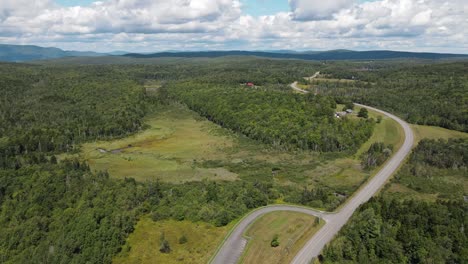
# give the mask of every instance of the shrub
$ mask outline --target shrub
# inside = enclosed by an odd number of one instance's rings
[[[271,244],[271,247],[278,247],[279,245],[279,239],[278,241],[279,237],[278,234],[275,234],[273,237],[273,238],[270,244]]]
[[[162,253],[170,253],[171,250],[169,242],[166,240],[164,232],[161,233],[160,242],[160,246],[159,251]]]
[[[179,244],[184,244],[188,242],[187,237],[184,235],[182,235],[179,239]]]

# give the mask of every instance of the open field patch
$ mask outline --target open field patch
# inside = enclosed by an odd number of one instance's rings
[[[240,263],[250,264],[265,263],[271,264],[280,263],[289,263],[295,255],[301,248],[304,244],[324,223],[323,221],[316,221],[315,217],[301,213],[293,212],[280,211],[266,214],[253,223],[246,232],[245,236],[250,238],[244,254],[241,259]],[[279,246],[274,247],[271,245],[273,238],[277,234]]]
[[[375,126],[374,131],[372,135],[369,140],[362,145],[360,149],[356,152],[355,156],[358,157],[363,153],[368,150],[371,144],[377,142],[382,142],[387,145],[392,144],[395,150],[400,148],[404,141],[404,132],[397,122],[392,119],[372,110],[369,110],[369,117],[375,120],[380,116],[382,118],[380,123]],[[355,107],[355,113],[358,113],[361,108],[359,107]]]
[[[429,194],[421,193],[410,188],[404,185],[399,183],[393,182],[386,188],[384,193],[386,197],[397,198],[397,199],[408,200],[412,200],[412,199],[425,201],[430,202],[435,202],[437,199],[437,195],[433,194]]]
[[[460,138],[468,138],[468,133],[460,132],[462,131],[451,130],[439,127],[434,126],[418,125],[411,124],[411,126],[414,132],[415,138],[415,144],[419,142],[420,140],[424,138],[431,139],[439,139]]]
[[[167,182],[180,183],[188,181],[211,180],[232,180],[241,179],[253,182],[259,180],[285,186],[295,186],[301,188],[327,187],[340,194],[349,195],[355,190],[372,174],[362,169],[360,163],[360,155],[374,142],[380,141],[398,146],[402,139],[398,125],[390,119],[383,117],[382,122],[376,125],[373,136],[361,147],[355,155],[346,157],[342,155],[333,156],[321,155],[315,152],[297,150],[295,151],[279,150],[224,129],[202,118],[195,113],[179,105],[170,105],[148,117],[145,122],[148,128],[132,136],[112,141],[101,141],[84,144],[80,154],[90,165],[93,170],[107,170],[112,177],[121,178],[132,177],[140,181],[159,179]],[[370,111],[370,117],[377,118],[377,114]],[[353,114],[349,118],[359,118]]]
[[[144,264],[163,263],[167,264],[178,263],[185,263],[202,264],[206,263],[215,251],[218,245],[232,226],[216,227],[207,223],[195,223],[187,221],[177,221],[173,220],[159,221],[155,222],[148,217],[143,217],[137,224],[134,232],[128,238],[122,252],[113,259],[113,263],[118,264]],[[161,237],[163,233],[170,246],[170,253],[160,253]],[[181,243],[184,239],[180,240],[184,236],[187,242]]]
[[[330,82],[347,83],[352,83],[357,81],[350,79],[342,79],[330,78],[318,77],[311,80],[312,83],[317,82],[315,83],[326,82]]]
[[[181,107],[173,106],[160,113],[156,113],[145,119],[148,129],[129,137],[111,141],[101,141],[83,144],[81,154],[88,162],[93,170],[107,170],[112,177],[121,178],[132,177],[138,180],[159,179],[172,182],[178,182],[207,179],[218,180],[236,180],[237,175],[222,168],[202,168],[194,166],[196,160],[226,158],[227,149],[234,144],[233,138],[219,133],[220,128],[208,121],[198,118],[190,111]]]

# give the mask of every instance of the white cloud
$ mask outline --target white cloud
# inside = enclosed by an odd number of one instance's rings
[[[9,4],[1,10],[2,20],[0,27],[2,31],[16,27],[21,32],[27,32],[32,28],[41,27],[44,33],[53,33],[73,34],[118,32],[137,33],[191,32],[202,32],[218,30],[226,23],[237,19],[240,15],[240,3],[236,0],[161,0],[157,1],[143,0],[111,0],[104,2],[96,2],[88,7],[58,7],[45,0],[41,0],[40,13],[35,15],[27,12],[25,0],[15,2],[8,0]]]
[[[86,7],[79,6],[67,7],[59,6],[48,0],[0,0],[0,42],[19,44],[33,44],[83,50],[90,49],[102,51],[117,49],[126,49],[132,51],[152,51],[170,49],[331,49],[339,48],[360,49],[392,49],[421,51],[468,52],[468,2],[464,0],[384,0],[361,3],[345,0],[332,1],[300,0],[290,0],[291,12],[287,11],[268,16],[255,17],[242,14],[240,0],[109,0],[95,3]]]
[[[294,19],[299,20],[305,21],[310,20],[321,20],[328,19],[332,18],[334,14],[343,9],[351,6],[355,1],[353,0],[289,0],[290,7],[293,15]]]

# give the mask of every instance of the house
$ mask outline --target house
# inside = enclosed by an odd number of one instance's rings
[[[335,113],[335,117],[338,118],[343,117],[347,115],[347,112],[345,111],[340,111],[342,112],[337,112]]]
[[[247,82],[246,85],[250,87],[254,87],[254,83],[250,82]]]
[[[354,112],[353,111],[352,109],[346,109],[346,111],[345,109],[346,113],[350,114]]]

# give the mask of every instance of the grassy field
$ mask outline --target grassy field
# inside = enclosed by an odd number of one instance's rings
[[[280,211],[266,214],[260,218],[250,226],[245,235],[250,238],[249,242],[240,263],[251,264],[255,264],[266,263],[270,264],[279,263],[289,263],[295,255],[309,238],[323,225],[323,221],[319,224],[315,224],[315,217],[301,213]],[[274,235],[278,235],[279,247],[271,247],[270,243]]]
[[[386,197],[398,198],[400,200],[420,200],[430,202],[434,202],[438,199],[436,194],[427,194],[419,192],[410,188],[402,184],[395,182],[391,182],[388,187],[387,185],[383,192]]]
[[[146,180],[156,178],[172,182],[179,182],[205,179],[220,180],[236,180],[237,175],[223,168],[200,168],[193,164],[204,159],[225,158],[227,151],[233,144],[233,139],[227,135],[223,135],[221,129],[210,122],[197,117],[194,113],[182,107],[172,106],[159,113],[151,115],[144,121],[149,127],[141,133],[118,140],[87,143],[82,146],[81,156],[87,160],[93,170],[108,170],[111,176],[118,178],[132,177],[138,180]]]
[[[310,88],[310,85],[297,83],[297,87],[301,89],[306,90]]]
[[[354,80],[348,79],[344,79],[328,78],[319,77],[312,79],[312,83],[316,82],[320,83],[321,82],[331,82],[346,83],[350,83],[357,82]]]
[[[459,131],[451,130],[439,127],[432,126],[418,125],[414,125],[412,124],[411,126],[414,132],[415,136],[415,143],[419,142],[420,140],[424,138],[433,139],[437,139],[442,138],[440,139],[459,138],[468,138],[468,133],[461,132]]]
[[[127,242],[121,253],[114,258],[113,263],[118,264],[143,264],[162,263],[166,264],[181,263],[205,264],[214,253],[217,247],[234,223],[224,227],[215,227],[206,223],[194,223],[187,221],[177,221],[171,220],[154,222],[149,217],[144,217],[137,223],[135,231],[128,237]],[[171,249],[171,253],[162,253],[159,251],[160,245],[160,238],[162,232],[168,241]],[[178,240],[183,236],[187,237],[187,242],[181,245]]]
[[[371,137],[366,143],[362,145],[360,149],[356,152],[355,157],[359,157],[363,153],[368,150],[371,144],[377,142],[383,142],[388,145],[388,144],[392,144],[395,150],[400,148],[404,141],[404,132],[403,130],[396,121],[377,112],[370,110],[369,113],[369,117],[374,118],[376,121],[378,116],[382,117],[381,123],[377,124]],[[355,113],[359,113],[360,107],[355,107]]]
[[[344,194],[350,194],[360,186],[363,181],[369,177],[370,173],[361,169],[359,157],[373,142],[380,141],[397,145],[400,139],[398,124],[384,117],[381,123],[376,125],[375,132],[371,139],[363,145],[356,155],[345,157],[338,155],[332,156],[306,151],[282,151],[233,133],[210,122],[180,105],[170,105],[148,116],[144,122],[149,126],[145,130],[132,136],[116,140],[95,142],[84,144],[79,155],[88,162],[93,170],[107,170],[112,177],[119,178],[132,177],[140,181],[159,179],[163,181],[177,183],[207,179],[214,180],[230,180],[241,179],[249,181],[263,180],[282,185],[295,185],[299,187],[325,186]],[[370,116],[375,118],[376,114],[371,112]]]
[[[289,179],[285,184],[290,182],[301,183],[305,181],[300,177],[296,177],[298,171],[314,167],[320,162],[319,154],[308,152],[297,152],[276,150],[268,146],[233,133],[210,122],[182,106],[176,105],[171,105],[156,113],[151,115],[146,118],[147,129],[132,136],[121,139],[109,141],[100,141],[83,144],[79,156],[88,162],[93,170],[107,170],[112,177],[119,178],[132,177],[140,181],[159,179],[164,181],[177,183],[207,179],[212,180],[234,180],[240,177],[247,180],[255,180],[261,178],[282,182],[282,176]],[[284,169],[276,179],[272,179],[272,169],[278,166],[291,169]]]

